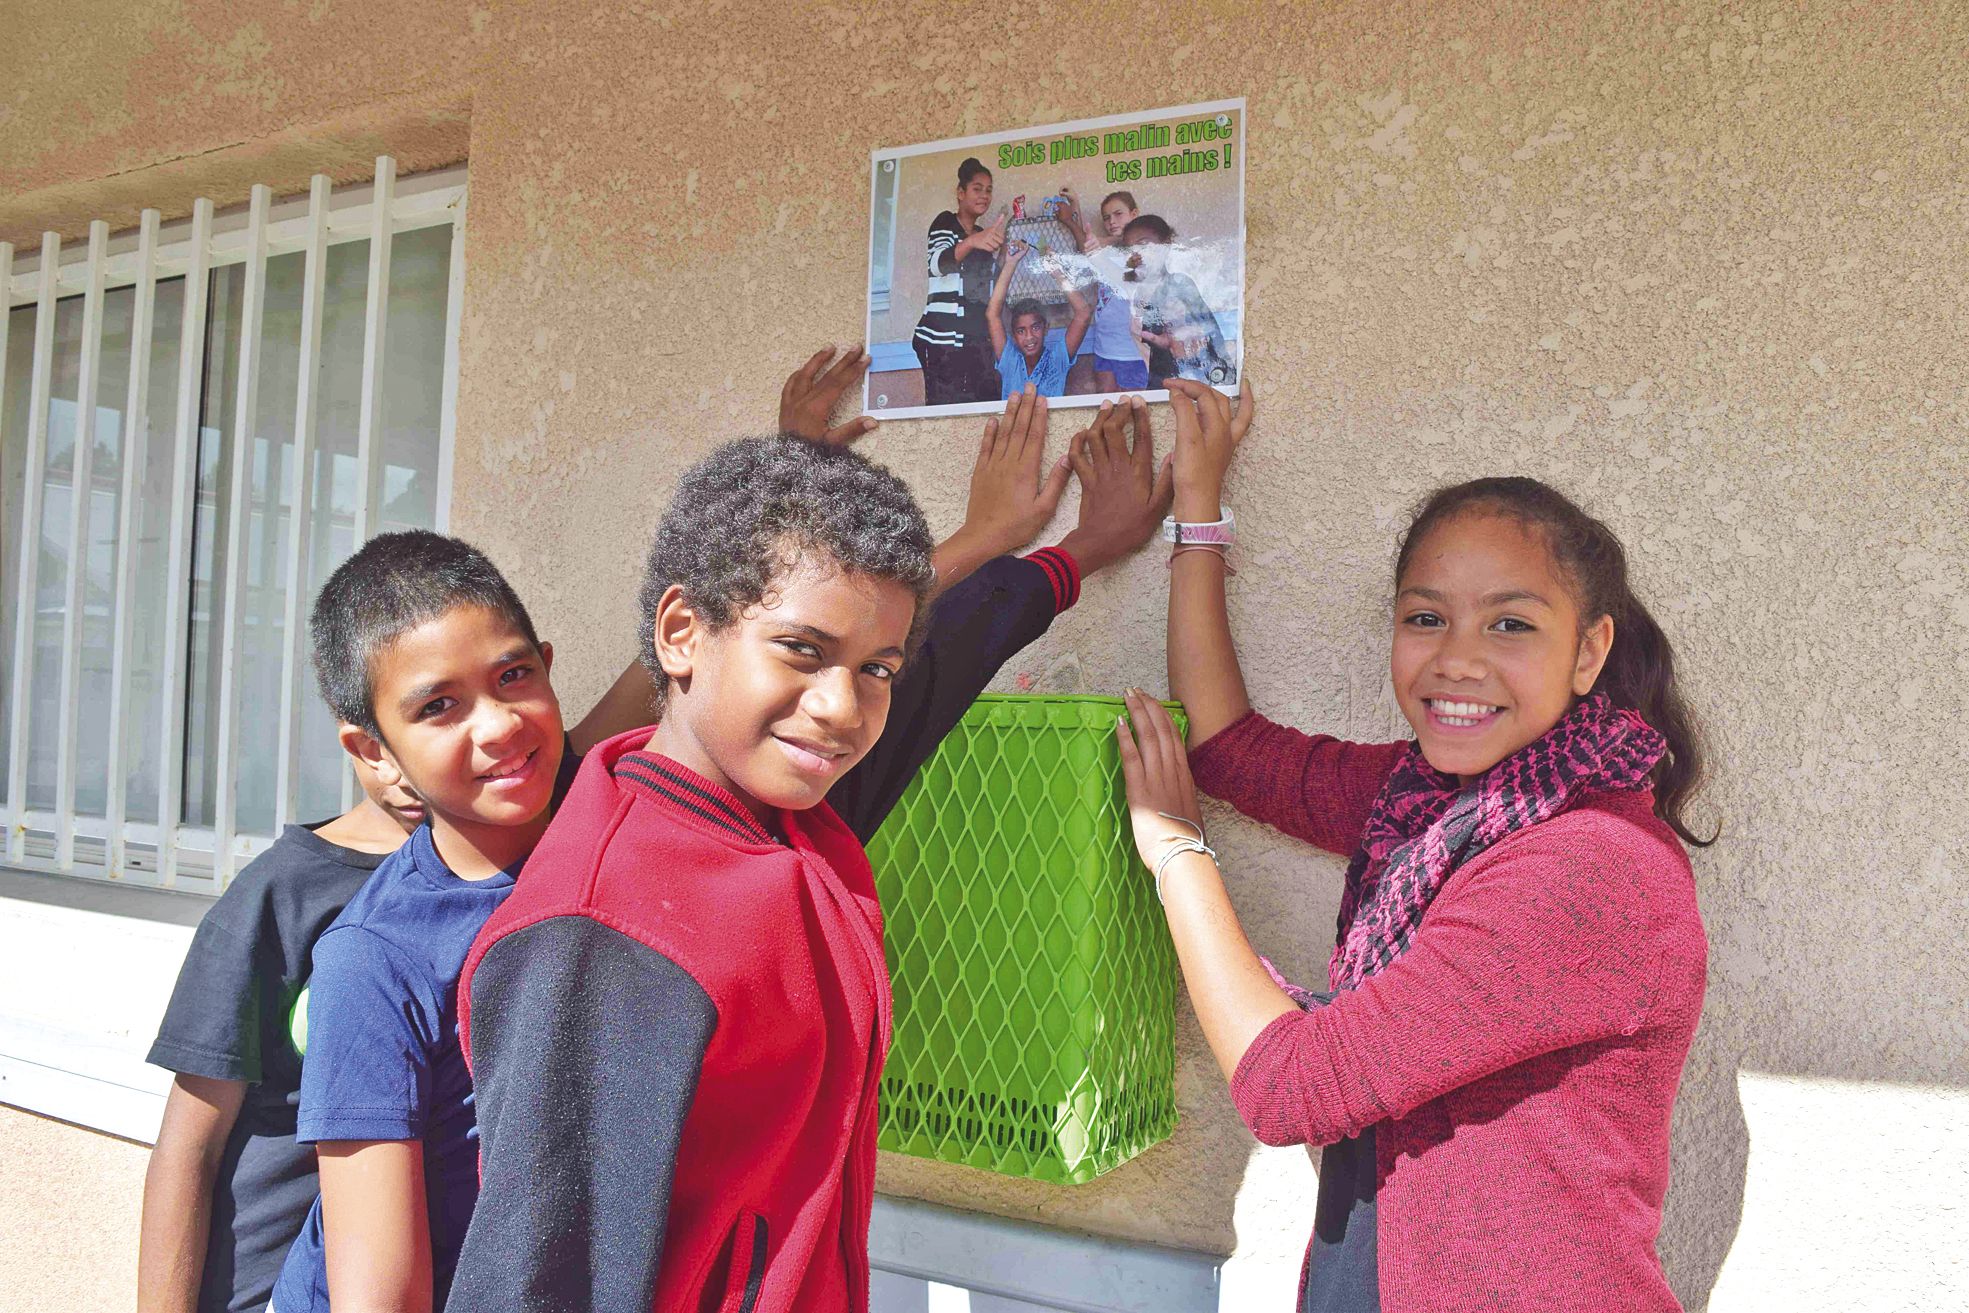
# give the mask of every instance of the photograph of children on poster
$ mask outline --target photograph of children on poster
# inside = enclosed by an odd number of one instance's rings
[[[1235,99],[874,151],[872,155],[871,250],[867,339],[872,358],[863,409],[880,418],[996,412],[1029,382],[1057,405],[1092,405],[1123,394],[1166,400],[1165,379],[1184,376],[1235,393],[1241,364],[1244,276],[1243,99]]]

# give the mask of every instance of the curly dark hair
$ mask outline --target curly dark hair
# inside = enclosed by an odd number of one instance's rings
[[[715,630],[732,625],[802,559],[824,554],[846,572],[899,582],[915,594],[916,604],[908,647],[912,651],[935,579],[932,536],[924,515],[901,478],[850,450],[787,436],[743,439],[724,445],[685,472],[655,533],[639,595],[641,659],[652,680],[659,715],[666,701],[670,683],[656,656],[653,629],[658,604],[669,586],[680,585],[689,604]]]
[[[503,616],[537,650],[540,645],[528,612],[506,579],[483,553],[462,540],[424,530],[378,534],[338,566],[316,596],[310,619],[313,663],[323,701],[340,720],[382,740],[376,716],[372,678],[375,659],[403,634],[460,606],[482,607]]]

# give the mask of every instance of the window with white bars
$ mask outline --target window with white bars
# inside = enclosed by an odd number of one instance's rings
[[[241,210],[216,216],[209,200],[170,226],[146,210],[138,230],[113,238],[99,221],[78,253],[46,233],[35,258],[0,242],[0,483],[5,484],[0,550],[0,781],[4,781],[6,866],[216,892],[287,823],[330,817],[355,801],[354,785],[309,667],[306,622],[314,591],[359,542],[381,530],[447,526],[466,193],[463,168],[403,179],[383,156],[373,184],[336,191],[319,175],[306,195],[277,201],[261,186]]]

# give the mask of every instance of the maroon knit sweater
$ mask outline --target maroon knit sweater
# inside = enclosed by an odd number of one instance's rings
[[[1402,957],[1328,1005],[1279,1017],[1253,1041],[1232,1079],[1232,1097],[1250,1130],[1266,1144],[1328,1144],[1376,1127],[1378,1273],[1382,1308],[1400,1313],[1434,1310],[1678,1310],[1654,1249],[1668,1176],[1671,1107],[1702,1004],[1707,948],[1686,853],[1643,792],[1590,794],[1565,813],[1507,837],[1449,875]],[[1330,852],[1351,854],[1401,744],[1361,745],[1301,733],[1250,713],[1190,751],[1197,785],[1249,815]]]

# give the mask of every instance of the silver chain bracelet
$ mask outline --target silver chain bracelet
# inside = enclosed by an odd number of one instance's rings
[[[1187,818],[1158,811],[1158,816],[1189,827],[1196,832],[1194,838],[1177,835],[1166,836],[1162,842],[1167,849],[1159,858],[1154,873],[1155,889],[1159,904],[1166,905],[1163,894],[1163,876],[1168,865],[1175,857],[1191,853],[1198,853],[1208,856],[1214,863],[1218,860],[1216,851],[1205,842],[1205,835],[1201,826]]]

